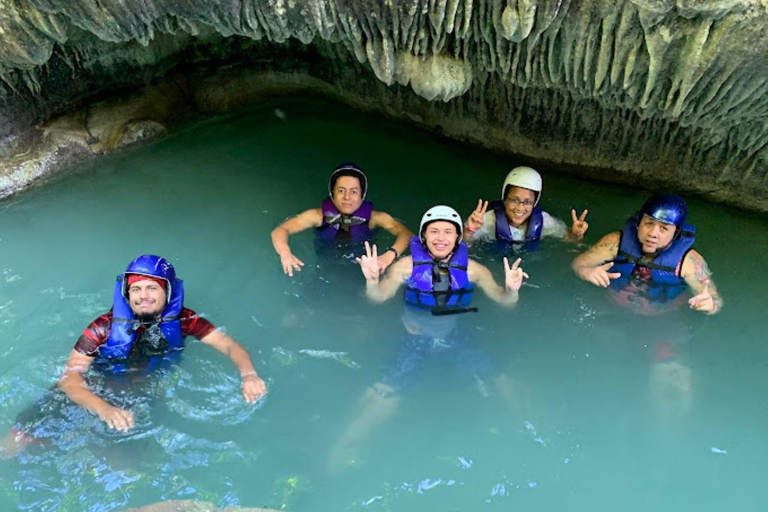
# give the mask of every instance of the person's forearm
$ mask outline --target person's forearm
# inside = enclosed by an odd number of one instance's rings
[[[383,290],[382,289],[379,281],[366,281],[366,296],[372,301],[377,303],[384,302],[387,298]]]
[[[406,230],[399,233],[395,241],[392,246],[397,252],[397,257],[403,256],[409,245],[411,234]]]
[[[463,240],[468,246],[471,245],[474,240],[474,234],[475,234],[477,230],[473,230],[469,229],[469,227],[465,225],[464,231],[463,234]]]
[[[277,227],[272,231],[271,236],[273,246],[278,255],[281,257],[291,253],[288,241],[289,236],[287,231],[281,227]]]
[[[518,302],[519,298],[519,294],[518,290],[506,290],[499,286],[493,285],[495,286],[492,292],[488,294],[491,299],[500,304],[506,306],[513,306]]]
[[[59,380],[59,386],[69,399],[94,414],[98,415],[100,409],[110,405],[91,391],[87,386],[82,376],[79,372],[65,372]]]
[[[584,274],[584,272],[587,268],[586,264],[578,257],[572,262],[571,267],[576,276],[583,280],[587,280]]]
[[[226,355],[234,364],[242,376],[253,375],[258,375],[252,363],[251,357],[245,349],[237,342],[233,341],[228,348]]]

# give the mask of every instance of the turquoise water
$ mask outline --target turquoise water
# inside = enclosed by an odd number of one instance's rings
[[[523,268],[531,275],[515,310],[504,309],[481,295],[475,299],[480,312],[457,319],[466,353],[436,349],[416,370],[404,376],[398,395],[370,393],[371,386],[390,377],[404,341],[401,298],[376,306],[364,299],[364,279],[350,258],[327,260],[316,255],[312,233],[293,236],[291,246],[307,267],[293,279],[283,276],[268,233],[287,217],[322,201],[331,169],[343,161],[355,161],[368,172],[374,207],[394,214],[414,230],[427,206],[448,202],[466,216],[480,197],[495,198],[506,171],[521,162],[446,143],[427,134],[325,104],[284,102],[197,126],[155,145],[96,161],[67,176],[0,205],[0,428],[10,428],[18,414],[48,393],[83,327],[110,306],[113,278],[138,253],[167,255],[187,285],[187,304],[238,339],[250,352],[270,391],[267,399],[254,407],[241,401],[238,376],[228,359],[199,343],[190,342],[177,369],[150,376],[128,393],[138,424],[129,433],[108,432],[95,417],[64,404],[67,418],[51,427],[52,441],[0,462],[0,510],[110,511],[166,500],[197,499],[216,503],[297,511],[634,510],[764,510],[768,420],[768,357],[765,289],[761,275],[768,238],[765,219],[692,199],[690,219],[700,230],[696,247],[707,259],[726,306],[715,318],[683,310],[667,319],[639,318],[620,312],[606,297],[607,292],[576,280],[568,266],[574,256],[605,233],[619,229],[648,192],[582,181],[545,169],[543,208],[566,220],[572,208],[588,208],[590,227],[583,246],[548,239],[538,252],[524,256]],[[500,258],[489,248],[476,248],[473,255],[502,277]],[[674,348],[674,359],[656,357],[666,344]]]

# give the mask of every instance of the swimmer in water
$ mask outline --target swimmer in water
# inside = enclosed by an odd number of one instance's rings
[[[685,358],[687,342],[691,336],[691,327],[676,312],[686,305],[692,310],[713,316],[722,309],[723,301],[713,281],[706,261],[693,247],[696,235],[695,227],[687,223],[687,205],[681,197],[671,194],[651,196],[638,212],[627,220],[623,230],[607,234],[590,249],[576,257],[571,266],[579,278],[596,286],[609,289],[609,296],[622,310],[632,312],[631,316],[622,316],[621,324],[625,327],[628,339],[644,346],[649,344],[651,361],[650,386],[654,402],[663,409],[669,418],[688,413],[692,406],[693,379],[691,368]]]
[[[485,390],[485,382],[490,380],[500,396],[511,402],[514,387],[506,376],[494,371],[489,356],[472,342],[472,330],[459,329],[456,320],[460,313],[476,311],[471,305],[475,286],[481,289],[488,297],[504,306],[511,307],[517,303],[523,279],[528,277],[521,267],[519,257],[512,265],[504,258],[504,286],[497,285],[488,267],[468,258],[468,248],[462,240],[462,219],[453,208],[441,205],[429,209],[421,219],[419,234],[410,240],[411,254],[393,264],[381,280],[376,247],[366,243],[366,254],[358,260],[366,281],[366,294],[374,303],[381,303],[393,297],[401,286],[405,285],[405,308],[403,322],[405,329],[397,359],[381,380],[366,390],[361,414],[345,431],[331,452],[330,467],[335,469],[354,462],[354,447],[369,435],[372,428],[386,421],[394,414],[399,402],[399,395],[416,372],[425,362],[438,356],[452,359],[461,373],[469,374],[471,382]]]
[[[572,210],[572,224],[569,229],[564,222],[543,211],[539,205],[542,189],[542,179],[539,173],[530,167],[520,166],[509,172],[503,184],[501,200],[494,200],[489,205],[488,201],[478,200],[477,208],[468,217],[464,234],[464,241],[468,243],[479,240],[487,241],[496,240],[515,250],[522,248],[533,251],[543,237],[552,236],[572,242],[581,241],[588,228],[586,218],[588,211],[584,210],[579,216]]]
[[[271,236],[274,248],[280,258],[281,265],[285,274],[293,276],[294,271],[300,271],[304,263],[292,253],[288,242],[289,236],[315,227],[317,238],[328,242],[348,240],[355,242],[370,241],[376,228],[382,228],[396,237],[395,242],[377,260],[381,272],[406,251],[412,233],[401,223],[385,212],[373,210],[371,202],[365,200],[368,186],[367,177],[360,168],[353,164],[349,163],[340,166],[332,172],[329,182],[329,197],[324,200],[320,208],[309,209],[286,221],[272,231]]]
[[[242,397],[249,402],[255,402],[267,392],[265,383],[258,375],[247,352],[241,345],[219,330],[210,322],[184,306],[184,283],[177,278],[174,267],[164,258],[152,255],[142,255],[131,262],[124,273],[119,275],[114,289],[112,309],[92,322],[81,335],[69,357],[58,383],[59,387],[70,400],[96,415],[111,429],[122,431],[130,429],[134,423],[133,414],[128,410],[112,405],[92,391],[85,382],[84,375],[93,366],[110,374],[122,374],[139,369],[148,372],[178,361],[186,336],[192,336],[227,356],[235,365],[240,374]],[[2,442],[2,449],[10,455],[35,439],[34,433],[26,431],[25,424],[35,424],[36,419],[18,423]]]

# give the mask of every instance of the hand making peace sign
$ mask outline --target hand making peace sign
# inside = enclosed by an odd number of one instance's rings
[[[379,262],[378,261],[377,247],[375,244],[371,246],[368,241],[365,241],[366,254],[356,260],[359,264],[367,282],[374,283],[378,283],[380,274]]]
[[[470,215],[467,220],[466,226],[468,231],[474,232],[482,228],[484,224],[483,218],[486,211],[488,207],[488,201],[484,201],[479,198],[477,207]]]
[[[505,286],[507,291],[515,291],[519,290],[522,284],[523,278],[529,278],[528,274],[523,271],[524,270],[518,266],[521,262],[521,258],[518,258],[510,268],[508,258],[504,257],[503,260],[505,272]]]
[[[585,219],[589,210],[584,210],[581,215],[577,218],[575,209],[572,209],[572,222],[571,232],[574,237],[581,238],[586,232],[589,226]]]

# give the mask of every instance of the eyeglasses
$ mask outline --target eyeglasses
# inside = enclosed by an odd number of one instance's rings
[[[518,198],[514,197],[513,198],[509,198],[505,199],[505,201],[514,206],[518,206],[522,205],[525,209],[529,209],[534,205],[533,201],[527,199],[521,202]]]

